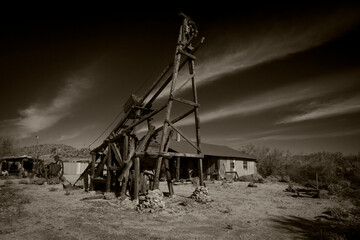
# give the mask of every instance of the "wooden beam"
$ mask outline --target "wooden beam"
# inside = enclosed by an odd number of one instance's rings
[[[173,100],[184,104],[190,105],[195,107],[199,107],[200,105],[199,103],[195,103],[195,102],[184,99],[173,97],[172,98]]]
[[[109,143],[108,146],[107,163],[106,166],[107,164],[107,176],[106,180],[107,178],[106,185],[106,192],[110,192],[111,188],[111,169],[110,171],[111,164],[111,160],[112,156],[111,151],[112,153],[111,148],[111,143]]]
[[[146,101],[145,100],[149,95],[161,81],[167,72],[170,70],[174,63],[172,60],[161,73],[157,79],[150,88],[144,95],[142,98],[142,102]]]
[[[191,59],[195,60],[196,58],[194,55],[181,49],[180,48],[179,53],[180,53],[186,56]]]
[[[194,108],[192,109],[178,117],[172,120],[171,123],[174,124],[179,121],[185,118],[194,112]],[[158,128],[154,131],[154,135],[155,134],[163,130],[163,126],[162,126]]]
[[[170,82],[173,78],[173,74],[172,73],[160,87],[157,91],[148,102],[147,102],[145,107],[150,107],[155,100],[159,95],[165,88]],[[199,48],[204,41],[204,38],[201,39],[201,40],[194,48],[191,52],[191,54],[194,54]],[[179,64],[179,71],[185,65],[187,61],[185,60],[184,62],[180,63]],[[172,65],[174,65],[173,63]]]
[[[126,172],[123,178],[121,190],[121,195],[120,193],[121,198],[124,198],[126,195],[127,186],[129,177],[129,172]],[[119,178],[120,180],[120,177]]]
[[[123,163],[119,166],[111,166],[109,167],[111,171],[120,171],[124,168],[125,164]]]
[[[111,143],[110,145],[112,150],[114,153],[115,158],[117,161],[119,165],[123,162],[121,156],[121,155],[118,148],[116,147],[114,143]]]
[[[200,128],[199,109],[200,108],[195,107],[195,115],[194,113],[195,119],[196,141],[198,149],[198,153],[201,153],[201,145]],[[189,73],[193,76],[192,79],[193,101],[198,104],[197,88],[195,80],[195,64],[194,60],[190,60],[192,61],[189,61]],[[202,161],[201,157],[198,161],[199,178],[199,182],[200,186],[203,186],[203,170]]]
[[[140,159],[139,157],[135,157],[134,162],[134,180],[133,185],[134,183],[134,200],[138,200],[139,198],[139,184],[140,168]]]
[[[159,108],[160,109],[155,110],[147,115],[143,117],[129,126],[129,127],[125,129],[120,133],[127,133],[134,129],[133,128],[137,126],[148,119],[152,117],[156,114],[158,113],[167,107],[167,105],[165,105]],[[117,141],[121,136],[122,135],[118,135],[116,136],[110,140],[112,142]]]
[[[175,178],[177,182],[180,180],[180,157],[176,157],[176,176]]]
[[[200,148],[187,138],[178,128],[174,126],[171,122],[167,121],[167,122],[171,128],[172,128],[177,132],[191,145],[199,152],[201,152]]]
[[[167,180],[168,187],[170,196],[173,196],[174,192],[173,187],[171,175],[169,167],[169,160],[168,158],[164,158],[163,161],[164,161],[165,169],[165,173]],[[172,138],[173,132],[174,131],[170,131],[169,135],[166,142],[164,151],[167,152],[169,147],[171,138]]]
[[[170,196],[173,196],[174,192],[173,187],[171,174],[169,166],[169,159],[165,158],[162,160],[164,161],[165,173],[167,180],[168,187]]]
[[[135,153],[136,152],[141,150],[139,149],[143,149],[143,148],[148,140],[149,140],[154,131],[155,127],[153,125],[152,127],[148,132],[143,138],[140,142],[136,149],[135,150],[130,152],[129,157],[130,160],[126,161],[125,163],[126,165],[124,169],[120,175],[119,177],[119,181],[121,181],[125,174],[131,167],[133,163],[133,156]]]
[[[161,157],[159,156],[166,158],[178,157],[195,158],[202,158],[205,156],[202,154],[186,153],[168,152],[161,152],[163,153],[155,152],[147,152],[142,151],[134,153],[136,154],[134,155],[137,156],[141,158],[143,157],[156,158]]]
[[[96,155],[94,154],[92,154],[92,157],[90,169],[90,191],[93,191],[94,189],[93,180],[95,173],[95,167]]]
[[[100,163],[97,165],[95,173],[94,178],[98,177],[101,171],[102,171],[107,160],[107,156],[106,156],[102,158]]]
[[[159,153],[159,156],[157,160],[157,163],[155,171],[154,180],[152,188],[152,190],[160,188],[159,187],[159,179],[160,175],[161,167],[163,160],[163,155],[162,157]],[[163,149],[161,149],[162,147],[160,146],[161,151],[165,152],[165,154],[168,150],[170,142],[171,136],[172,138],[173,131],[170,131],[168,135],[163,143],[164,145]],[[168,181],[169,191],[170,195],[171,193],[170,186]]]

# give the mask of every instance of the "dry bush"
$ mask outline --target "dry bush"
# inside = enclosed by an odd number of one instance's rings
[[[257,174],[253,174],[249,175],[241,176],[238,178],[238,181],[246,182],[263,183],[265,182],[264,178],[261,175]]]
[[[332,217],[333,220],[339,221],[344,219],[348,217],[349,217],[349,213],[345,210],[341,208],[337,207],[328,207],[330,208],[326,208],[326,209],[323,213],[328,215]]]

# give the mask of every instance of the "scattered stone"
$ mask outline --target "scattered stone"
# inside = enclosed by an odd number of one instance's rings
[[[200,187],[196,187],[196,188],[190,197],[194,199],[195,199],[196,202],[203,203],[205,204],[206,203],[214,201],[210,198],[209,193],[207,188],[203,186],[198,186]]]
[[[44,178],[35,178],[30,180],[30,184],[43,185],[46,181],[46,179]]]
[[[17,183],[22,184],[29,184],[29,181],[24,179],[22,180],[21,180]]]
[[[115,193],[111,192],[105,192],[104,195],[104,199],[109,200],[115,199],[116,198]]]
[[[248,187],[257,187],[257,185],[255,183],[251,182],[248,184]]]
[[[153,190],[149,190],[145,197],[139,198],[138,210],[143,211],[141,210],[149,209],[156,210],[165,208],[165,201],[163,200],[163,196],[164,196],[161,190],[157,189]],[[152,212],[154,211],[150,211],[148,212]]]
[[[293,185],[292,184],[288,185],[288,186],[285,190],[286,192],[290,192],[295,193],[297,192]]]
[[[132,201],[127,197],[120,202],[120,206],[121,206],[126,209],[136,209],[137,207],[137,202]]]
[[[56,184],[60,184],[61,182],[61,180],[57,177],[52,177],[54,178],[49,178],[47,181],[47,182],[49,185]]]

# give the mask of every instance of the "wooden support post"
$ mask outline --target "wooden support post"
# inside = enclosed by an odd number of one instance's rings
[[[129,171],[127,171],[124,176],[122,181],[121,194],[120,193],[121,198],[125,198],[126,194],[127,187],[128,183],[129,175]]]
[[[172,108],[173,99],[173,93],[175,89],[175,86],[179,70],[179,68],[181,60],[181,54],[179,54],[179,52],[182,48],[182,36],[183,26],[181,26],[179,35],[178,40],[178,44],[176,49],[176,53],[174,59],[173,76],[171,84],[170,92],[166,111],[166,117],[163,126],[163,133],[161,139],[160,147],[159,149],[159,153],[166,152],[167,152],[167,149],[165,149],[166,142],[168,137],[168,129],[170,121],[170,117]],[[156,165],[154,180],[154,182],[152,188],[153,190],[159,188],[159,180],[162,162],[163,157],[159,156],[157,160]]]
[[[44,173],[44,177],[47,181],[48,177],[48,170],[45,166]]]
[[[198,161],[198,167],[199,181],[199,185],[202,186],[203,186],[203,167],[202,160],[201,157]]]
[[[126,134],[124,137],[122,153],[123,154],[122,157],[123,161],[127,161],[128,157],[129,138]],[[123,179],[120,181],[122,181],[121,194],[121,198],[125,198],[127,187],[128,179],[129,175],[128,174],[128,170],[124,175]]]
[[[180,178],[180,157],[176,157],[176,181],[179,182]]]
[[[189,61],[189,72],[191,76],[192,74],[192,83],[193,97],[193,101],[198,104],[197,88],[195,80],[195,65],[194,60],[190,60],[192,61]],[[195,121],[196,137],[197,145],[198,149],[198,154],[202,153],[199,150],[200,148],[201,150],[201,143],[200,130],[200,126],[199,113],[198,106],[194,106],[195,112]],[[203,187],[203,168],[202,161],[201,157],[198,161],[199,183],[201,187],[202,185]]]
[[[87,169],[85,174],[84,175],[84,179],[83,177],[84,181],[84,185],[85,191],[88,191],[89,187],[88,189],[89,185],[88,184],[89,180],[88,176],[88,172]]]
[[[206,159],[206,179],[209,180],[210,180],[211,175],[212,173],[211,174],[211,169],[210,160],[208,159]]]
[[[102,172],[105,164],[107,160],[106,155],[105,158],[103,154],[100,158],[101,160],[99,164],[97,166],[94,177],[95,178],[101,175]]]
[[[170,196],[173,196],[174,192],[173,187],[171,176],[170,170],[169,167],[169,159],[165,158],[164,160],[163,158],[165,168],[165,172],[167,180],[168,187]]]
[[[138,157],[137,156],[134,160],[134,183],[133,181],[134,187],[134,200],[138,200],[139,196],[139,184],[140,168],[140,158]]]
[[[95,168],[96,154],[92,154],[92,157],[90,169],[90,191],[94,191],[93,179],[94,179],[95,172]]]
[[[111,188],[111,169],[110,171],[111,163],[111,147],[110,142],[108,146],[107,163],[107,176],[106,181],[107,179],[106,184],[106,192],[110,192]]]
[[[142,171],[140,174],[140,191],[142,194],[146,194],[146,189],[147,191],[146,187],[147,183],[146,185],[146,177]]]
[[[119,150],[114,143],[111,143],[110,145],[115,157],[115,160],[116,158],[118,164],[120,165],[122,162],[123,161],[120,153]]]

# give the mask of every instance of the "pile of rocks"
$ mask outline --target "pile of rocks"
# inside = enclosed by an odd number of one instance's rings
[[[195,199],[195,201],[201,203],[206,203],[214,201],[210,198],[209,193],[207,188],[203,186],[198,186],[200,187],[196,187],[196,188],[193,193],[192,192],[191,198]]]
[[[165,202],[163,199],[163,194],[161,190],[157,189],[153,190],[149,190],[147,194],[139,199],[139,201],[138,210],[142,210],[141,211],[146,209],[153,210],[161,209],[165,208]]]

